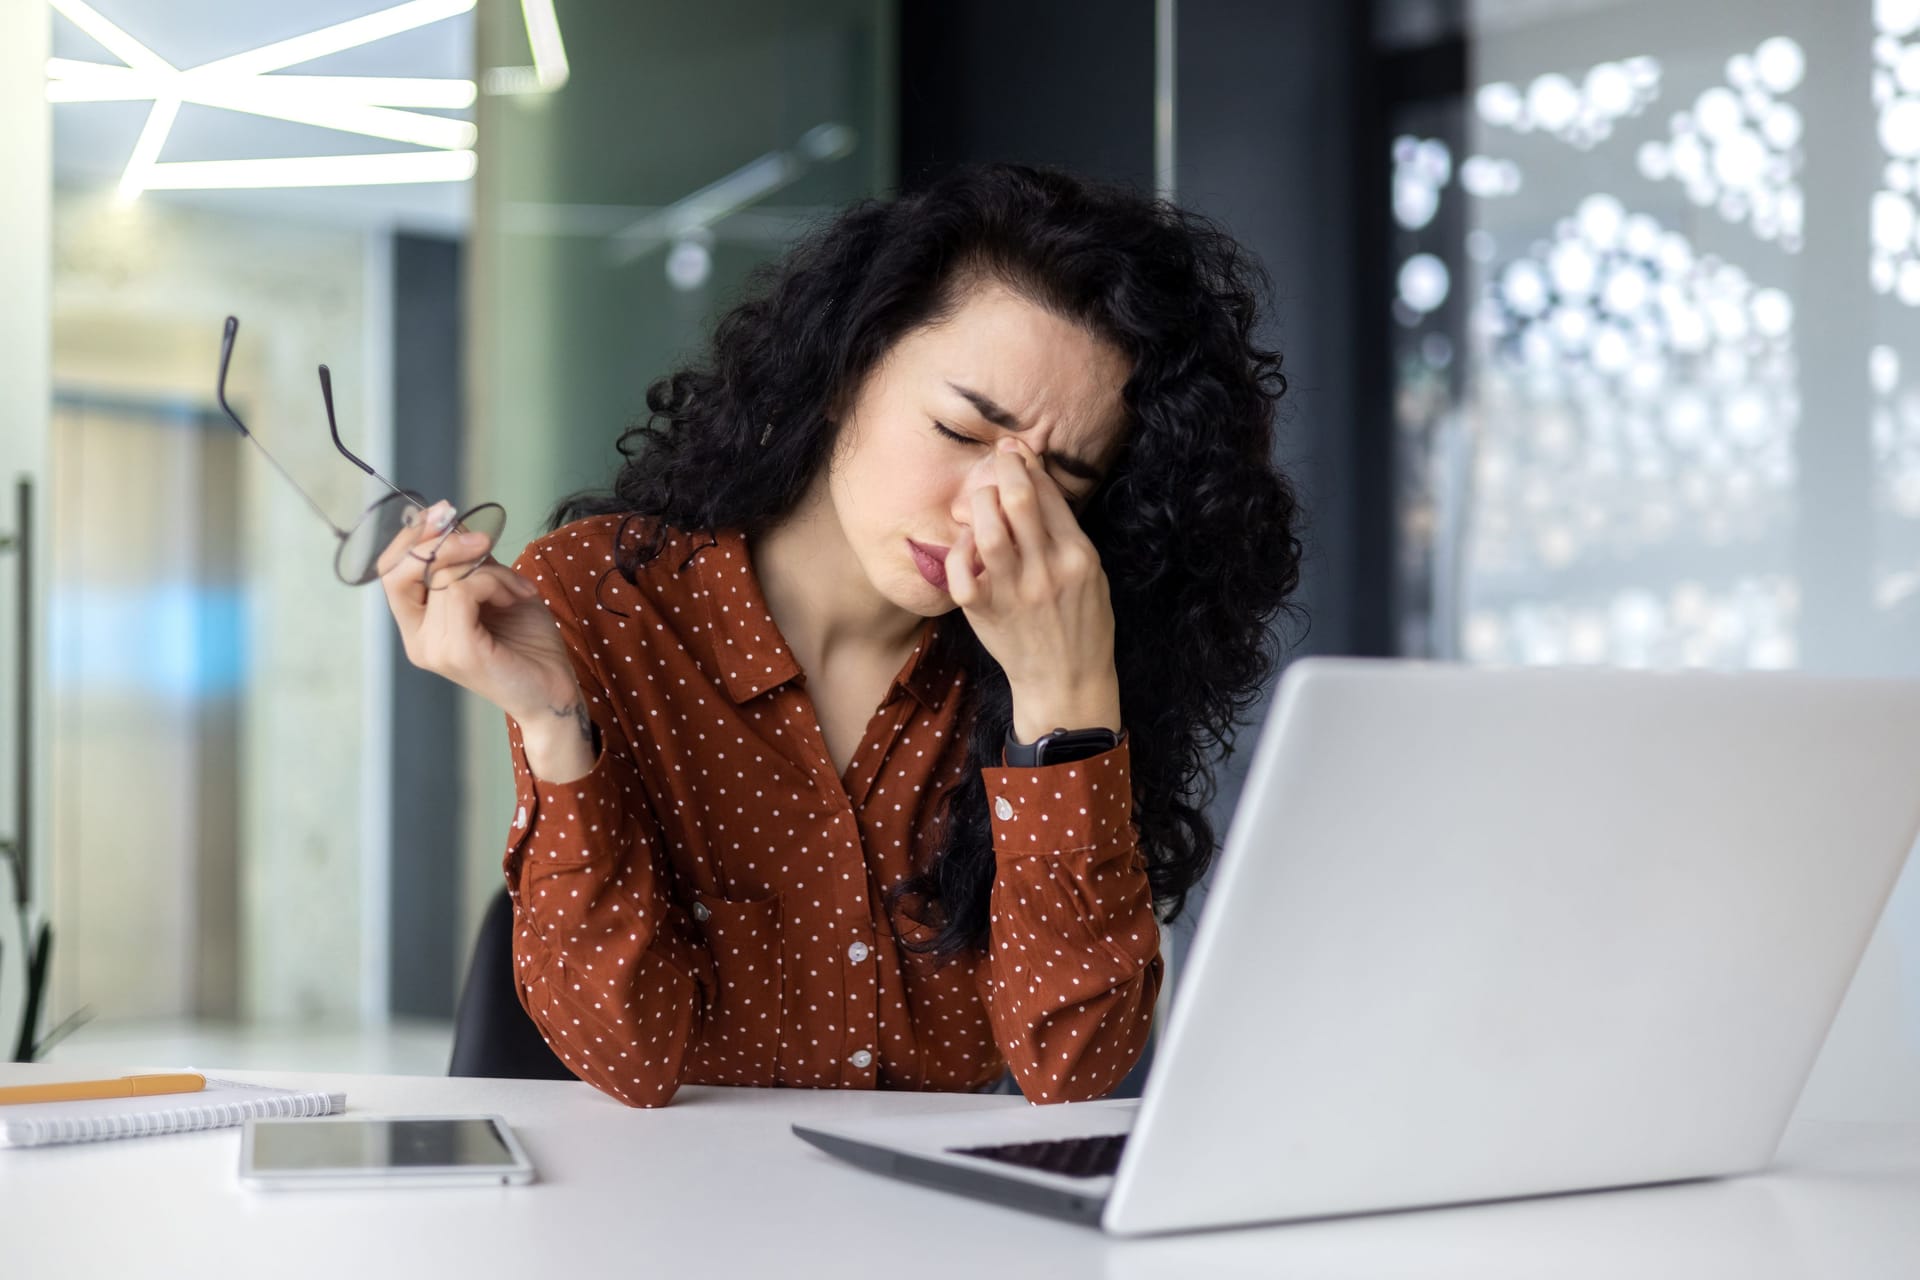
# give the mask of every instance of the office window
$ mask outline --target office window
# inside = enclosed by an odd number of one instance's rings
[[[1920,400],[1902,360],[1920,316],[1920,3],[1757,5],[1688,0],[1662,4],[1479,4],[1465,21],[1468,77],[1458,94],[1404,104],[1393,121],[1393,330],[1403,648],[1412,653],[1493,662],[1905,671],[1920,664],[1912,613],[1920,576]]]
[[[1421,35],[1455,73],[1401,96],[1391,115],[1391,334],[1400,643],[1406,654],[1485,663],[1777,669],[1878,676],[1920,675],[1920,124],[1920,0],[1742,3],[1725,0],[1481,0],[1451,29]],[[1802,1100],[1802,1114],[1856,1118],[1920,1115],[1920,876],[1909,861]]]

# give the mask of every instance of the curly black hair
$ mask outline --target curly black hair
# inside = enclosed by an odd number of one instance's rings
[[[575,493],[555,507],[550,528],[587,516],[657,517],[651,540],[616,539],[619,570],[629,578],[662,549],[666,529],[767,531],[791,512],[831,453],[841,415],[877,363],[902,337],[949,317],[976,283],[990,279],[1111,343],[1133,361],[1123,392],[1127,442],[1079,518],[1108,578],[1115,624],[1116,664],[1129,743],[1139,842],[1162,919],[1174,920],[1215,856],[1210,757],[1231,755],[1237,722],[1257,703],[1285,642],[1272,623],[1300,582],[1300,516],[1294,486],[1273,460],[1276,405],[1287,388],[1279,354],[1255,342],[1260,300],[1270,286],[1265,271],[1216,222],[1163,200],[1045,168],[997,163],[959,168],[915,193],[850,205],[752,277],[743,300],[719,319],[703,361],[656,380],[645,395],[649,416],[619,436],[622,464],[610,492]],[[996,767],[1013,711],[1006,675],[957,610],[939,630],[969,675],[960,724],[970,724],[969,767],[945,797],[944,841],[888,899],[892,910],[910,895],[934,933],[922,949],[945,957],[985,945],[994,862],[981,767]]]

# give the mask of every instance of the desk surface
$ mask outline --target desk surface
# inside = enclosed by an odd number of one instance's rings
[[[1262,1276],[1583,1277],[1846,1277],[1850,1280],[1920,1275],[1920,1125],[1796,1124],[1768,1174],[1729,1180],[1133,1241],[896,1182],[837,1163],[789,1134],[791,1122],[1026,1105],[998,1096],[687,1088],[664,1110],[629,1110],[581,1083],[207,1070],[265,1084],[344,1090],[350,1113],[500,1112],[518,1131],[542,1180],[524,1188],[247,1192],[236,1183],[239,1129],[0,1152],[0,1271],[27,1278],[180,1274],[197,1277],[442,1277],[639,1275],[731,1277],[1008,1276],[1151,1278]],[[72,1077],[72,1069],[0,1065],[0,1085]]]

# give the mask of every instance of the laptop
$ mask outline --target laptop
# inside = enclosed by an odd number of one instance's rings
[[[1261,734],[1143,1097],[794,1127],[795,1134],[834,1155],[880,1173],[1134,1235],[1454,1204],[1736,1174],[1767,1166],[1920,825],[1920,681],[1817,677],[1796,673],[1480,667],[1394,660],[1302,658],[1286,669]]]

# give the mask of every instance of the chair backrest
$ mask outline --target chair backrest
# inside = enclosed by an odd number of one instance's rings
[[[571,1080],[576,1076],[557,1058],[519,1001],[513,977],[512,942],[513,912],[508,892],[502,886],[483,917],[456,1013],[454,1046],[448,1071],[450,1076]]]

